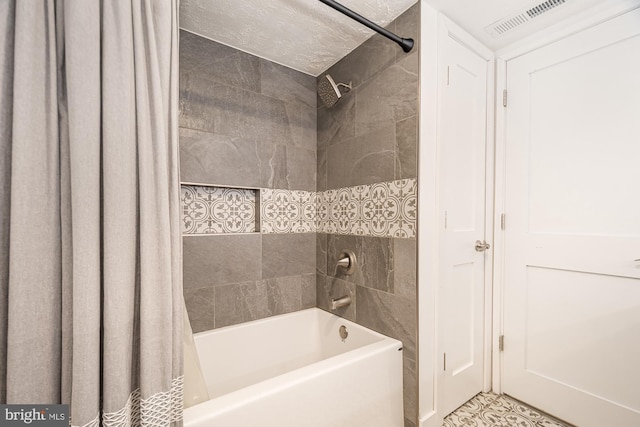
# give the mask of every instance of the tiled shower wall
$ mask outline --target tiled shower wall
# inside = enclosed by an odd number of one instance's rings
[[[371,38],[327,71],[336,82],[352,82],[354,89],[330,110],[318,103],[318,191],[408,179],[414,180],[417,176],[417,123],[418,101],[418,51],[419,5],[415,5],[386,28],[404,37],[412,37],[416,42],[416,47],[407,55],[397,45],[378,35]],[[371,232],[361,236],[345,235],[333,232],[317,234],[317,305],[328,310],[329,299],[349,294],[354,302],[340,311],[343,316],[365,326],[402,341],[404,345],[404,394],[405,426],[414,426],[417,422],[417,353],[416,242],[414,233],[405,238],[391,237],[375,237]],[[358,269],[352,276],[346,276],[335,271],[337,257],[342,249],[353,249],[358,260]],[[416,213],[415,204],[406,211]]]
[[[408,55],[388,39],[375,35],[328,70],[336,82],[352,82],[354,89],[330,110],[317,101],[315,78],[185,32],[181,32],[180,67],[180,116],[181,180],[191,189],[213,187],[258,189],[254,192],[236,191],[239,210],[247,203],[254,203],[253,216],[242,212],[245,220],[217,229],[205,220],[194,220],[183,239],[185,300],[194,332],[316,306],[328,310],[330,299],[349,293],[354,302],[337,313],[403,342],[405,426],[417,424],[417,371],[416,228],[418,72],[418,30],[419,8],[417,4],[388,26],[390,30],[416,41],[416,48]],[[334,268],[341,249],[355,250],[359,267],[353,276],[340,275]],[[211,201],[203,215],[214,215],[215,203]],[[203,216],[196,206],[190,213],[194,218]],[[224,190],[202,190],[203,194],[213,193],[222,194]]]
[[[256,191],[220,190],[225,188],[276,189],[316,192],[316,83],[315,78],[189,33],[182,31],[180,35],[180,136],[181,182],[201,185],[183,187],[183,200],[186,188],[192,197],[203,203],[192,203],[190,215],[194,216],[183,238],[184,260],[184,294],[193,331],[201,331],[315,306],[315,233],[262,233],[255,229],[256,218],[251,216],[251,203],[255,213]],[[223,224],[207,221],[207,217],[229,214],[229,209],[217,202],[226,195],[237,197],[232,208],[243,214],[242,220]]]

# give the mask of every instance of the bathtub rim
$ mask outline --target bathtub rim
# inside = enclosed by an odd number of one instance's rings
[[[272,394],[322,375],[328,375],[333,371],[361,360],[389,351],[404,351],[403,342],[316,307],[294,312],[201,332],[194,334],[203,337],[225,330],[248,327],[252,325],[273,321],[284,316],[299,315],[304,312],[317,312],[344,322],[347,327],[361,328],[381,339],[371,343],[312,363],[250,385],[184,409],[183,418],[185,426],[228,412]]]
[[[379,332],[333,313],[317,307],[313,307],[305,309],[276,315],[254,320],[226,326],[199,332],[193,334],[194,339],[223,333],[236,329],[244,329],[255,325],[271,323],[286,317],[296,317],[311,313],[318,313],[322,315],[343,321],[348,323],[347,326],[357,330],[363,329],[375,336],[381,339],[392,338]]]

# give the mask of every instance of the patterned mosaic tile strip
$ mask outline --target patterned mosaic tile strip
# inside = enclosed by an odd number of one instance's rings
[[[506,396],[500,396],[493,393],[481,393],[466,403],[444,419],[443,427],[510,427],[514,426],[523,427],[572,427]]]
[[[417,187],[415,179],[401,180],[337,189],[316,193],[312,192],[271,189],[260,189],[260,232],[265,233],[311,233],[315,232],[386,237],[411,238],[416,237]],[[184,185],[182,189],[184,234],[248,233],[256,231],[256,199],[255,190],[250,190]]]
[[[318,194],[317,221],[317,228],[319,232],[335,234],[346,234],[388,237],[413,238],[416,234],[417,200],[417,186],[415,178],[388,182],[330,190]]]
[[[316,202],[317,196],[314,192],[266,189],[261,189],[261,202],[260,206],[261,212],[261,231],[264,233],[311,233],[316,232]]]
[[[256,231],[256,194],[255,190],[183,185],[181,189],[181,194],[183,214],[183,234],[189,234],[251,233]]]

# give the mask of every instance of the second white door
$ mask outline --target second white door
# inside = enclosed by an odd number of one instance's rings
[[[476,249],[476,241],[485,244],[485,191],[487,72],[487,61],[445,32],[440,39],[440,68],[438,136],[440,156],[439,190],[441,207],[439,241],[440,248],[438,313],[439,345],[443,372],[439,395],[439,412],[445,416],[481,391],[483,384],[484,281],[485,255],[483,246]]]
[[[640,21],[639,9],[509,61],[507,68],[509,103],[506,110],[506,189],[504,353],[503,391],[519,399],[581,427],[640,427],[640,256]]]

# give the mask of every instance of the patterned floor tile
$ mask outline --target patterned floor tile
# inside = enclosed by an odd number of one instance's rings
[[[482,411],[482,409],[489,405],[499,398],[498,394],[490,393],[480,393],[464,404],[462,407],[471,412],[478,413]]]
[[[548,418],[537,422],[537,426],[540,427],[567,427],[568,425],[559,421],[555,420],[555,419]]]
[[[454,426],[463,425],[468,425],[470,420],[476,416],[476,412],[470,412],[465,410],[465,408],[461,407],[453,413],[448,416],[445,421],[449,420],[453,424],[450,424]]]
[[[517,402],[509,399],[503,395],[499,395],[491,404],[491,409],[497,412],[502,413],[508,413],[514,411],[514,406]]]
[[[572,427],[546,415],[541,412],[507,396],[490,393],[480,393],[444,419],[443,427]]]

